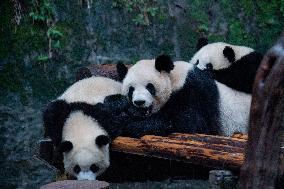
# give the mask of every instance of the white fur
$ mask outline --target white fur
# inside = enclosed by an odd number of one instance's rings
[[[188,72],[192,70],[193,69],[193,65],[188,63],[189,62],[181,61],[177,61],[175,62],[174,63],[174,68],[170,73],[170,77],[172,85],[172,91],[176,91],[182,88],[184,85]]]
[[[81,171],[77,176],[77,180],[96,180],[96,174],[91,171],[87,171],[85,172]]]
[[[235,60],[239,60],[240,59],[244,56],[254,51],[253,49],[248,47],[242,46],[238,46],[225,43],[221,42],[216,42],[218,43],[212,43],[207,45],[203,47],[197,52],[195,54],[190,61],[191,64],[195,64],[198,60],[199,64],[196,66],[201,69],[205,69],[206,68],[206,64],[210,63],[213,65],[213,69],[216,70],[225,69],[223,68],[228,68],[231,64],[228,60],[223,54],[223,51],[226,46],[230,47],[234,50],[235,54]]]
[[[148,107],[153,106],[153,113],[158,111],[169,99],[171,94],[175,91],[180,89],[184,84],[187,74],[189,70],[193,69],[193,65],[192,65],[187,62],[182,61],[178,61],[174,62],[174,69],[170,73],[164,72],[165,71],[160,72],[155,69],[155,60],[140,60],[128,70],[128,73],[123,81],[122,94],[127,95],[130,86],[134,87],[133,97],[132,102],[139,100],[144,100],[145,102],[144,107]],[[156,91],[156,95],[154,98],[146,88],[147,83],[152,83],[155,87]]]
[[[123,82],[123,94],[127,95],[129,87],[133,86],[135,89],[133,93],[133,100],[146,100],[146,108],[153,103],[155,111],[158,111],[169,99],[172,92],[179,90],[183,87],[188,73],[190,71],[193,69],[193,65],[183,61],[178,61],[174,62],[175,67],[169,74],[165,72],[159,73],[155,68],[155,60],[141,60],[129,69],[126,77]],[[216,81],[217,86],[220,98],[219,100],[220,124],[221,130],[223,135],[227,136],[231,136],[235,132],[239,132],[246,133],[247,129],[249,114],[251,99],[251,95],[234,90]],[[156,97],[152,97],[148,90],[146,88],[147,83],[153,83],[158,93],[157,93]],[[222,43],[223,47],[226,44]]]
[[[70,152],[64,153],[64,166],[66,171],[80,179],[95,179],[97,175],[102,174],[109,165],[109,145],[98,148],[95,142],[96,137],[100,135],[107,135],[106,131],[102,128],[96,120],[80,111],[76,112],[72,112],[67,119],[63,128],[62,135],[62,141],[69,141],[73,143],[73,148]],[[78,102],[85,102],[94,105],[100,102],[102,103],[107,95],[121,94],[122,83],[121,83],[105,77],[91,77],[79,81],[75,83],[66,90],[58,99],[64,99],[67,103]],[[90,166],[94,163],[101,169],[95,174],[89,174]],[[78,176],[73,170],[75,165],[80,165],[81,171]]]
[[[236,132],[247,133],[247,128],[248,124],[249,114],[251,102],[251,95],[234,90],[230,88],[223,84],[216,81],[216,86],[217,84],[220,99],[219,100],[220,121],[221,126],[222,134],[226,136],[230,136]]]
[[[100,102],[102,103],[103,102],[105,97],[110,95],[117,94],[121,94],[122,83],[121,85],[121,83],[111,79],[104,77],[93,77],[87,78],[79,81],[70,86],[58,99],[64,99],[67,103],[78,102],[85,102],[91,104],[96,104]]]
[[[73,171],[73,167],[76,165],[80,165],[81,171],[85,172],[89,171],[91,165],[94,163],[101,169],[97,173],[97,175],[101,174],[110,164],[109,159],[109,146],[108,144],[99,148],[97,146],[95,142],[96,137],[100,135],[107,135],[106,131],[102,128],[100,126],[96,120],[80,111],[76,111],[71,113],[67,119],[63,128],[63,132],[62,141],[69,141],[73,143],[73,148],[70,152],[64,153],[64,162],[65,170],[76,175]]]

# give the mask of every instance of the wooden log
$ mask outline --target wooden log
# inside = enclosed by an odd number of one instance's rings
[[[174,134],[167,137],[148,135],[145,136],[140,139],[136,139],[127,137],[119,137],[115,139],[112,143],[112,150],[121,152],[141,155],[181,161],[205,166],[209,167],[222,168],[230,168],[235,170],[239,169],[243,162],[244,156],[244,148],[245,140],[241,139],[232,138],[216,136],[193,134]],[[231,141],[227,144],[226,141]]]
[[[77,82],[79,80],[93,76],[102,76],[117,80],[118,80],[118,75],[116,69],[116,65],[114,64],[92,64],[86,67],[83,67],[78,70],[76,74],[76,78]],[[131,65],[126,65],[127,67],[131,67]]]
[[[281,146],[283,145],[284,123],[284,32],[279,40],[266,54],[258,70],[254,84],[253,95],[250,116],[248,138],[248,142],[245,155],[245,162],[241,169],[240,182],[241,188],[259,189],[270,188],[284,188],[284,158],[282,153],[281,155]]]

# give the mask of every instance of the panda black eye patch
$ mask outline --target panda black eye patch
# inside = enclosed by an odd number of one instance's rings
[[[146,87],[147,90],[154,96],[155,96],[156,92],[154,85],[152,83],[148,83]]]
[[[132,86],[129,87],[128,96],[129,100],[132,101],[133,91],[134,93],[134,87]]]
[[[94,173],[98,172],[99,171],[99,167],[94,164],[92,164],[90,168],[90,170]]]
[[[73,171],[77,174],[81,171],[81,167],[80,169],[79,165],[75,165],[77,166],[74,166]]]

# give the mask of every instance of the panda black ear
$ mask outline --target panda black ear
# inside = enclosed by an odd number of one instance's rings
[[[200,38],[199,37],[197,44],[196,45],[196,49],[197,51],[200,50],[200,49],[208,44],[208,39],[204,37]]]
[[[128,69],[122,62],[118,62],[118,64],[116,66],[117,71],[118,75],[118,79],[119,81],[123,81],[123,80],[125,77],[128,71]]]
[[[72,142],[68,141],[63,141],[58,147],[57,149],[60,153],[67,152],[71,151],[73,147],[73,146]]]
[[[224,58],[225,56],[227,58],[229,62],[233,63],[235,60],[235,53],[233,49],[229,46],[225,46],[224,50],[223,51]]]
[[[96,139],[95,141],[99,148],[100,147],[101,147],[110,143],[110,138],[106,135],[99,135]]]
[[[165,55],[161,55],[157,57],[155,61],[155,66],[156,70],[160,71],[158,72],[164,71],[168,73],[170,73],[170,71],[174,69],[174,64],[170,57],[171,56]]]

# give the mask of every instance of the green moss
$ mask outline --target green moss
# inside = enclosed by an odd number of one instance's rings
[[[254,16],[256,7],[256,5],[255,1],[243,0],[239,0],[239,3],[240,9],[244,11],[246,15],[250,16]]]
[[[22,25],[21,24],[13,34],[13,51],[12,49],[13,54],[20,56],[27,54],[31,53],[30,52],[35,50],[39,52],[41,51],[48,46],[48,43],[45,32],[41,28],[37,26]]]
[[[231,42],[236,44],[240,44],[245,40],[246,40],[248,36],[247,37],[245,30],[244,32],[244,27],[242,23],[240,21],[236,20],[233,21],[232,20],[229,26],[229,33],[228,38],[231,39]]]
[[[192,0],[189,5],[191,10],[195,10],[193,11],[189,11],[187,12],[189,15],[191,17],[201,25],[208,25],[209,21],[209,17],[206,10],[210,7],[209,6],[208,1]]]

